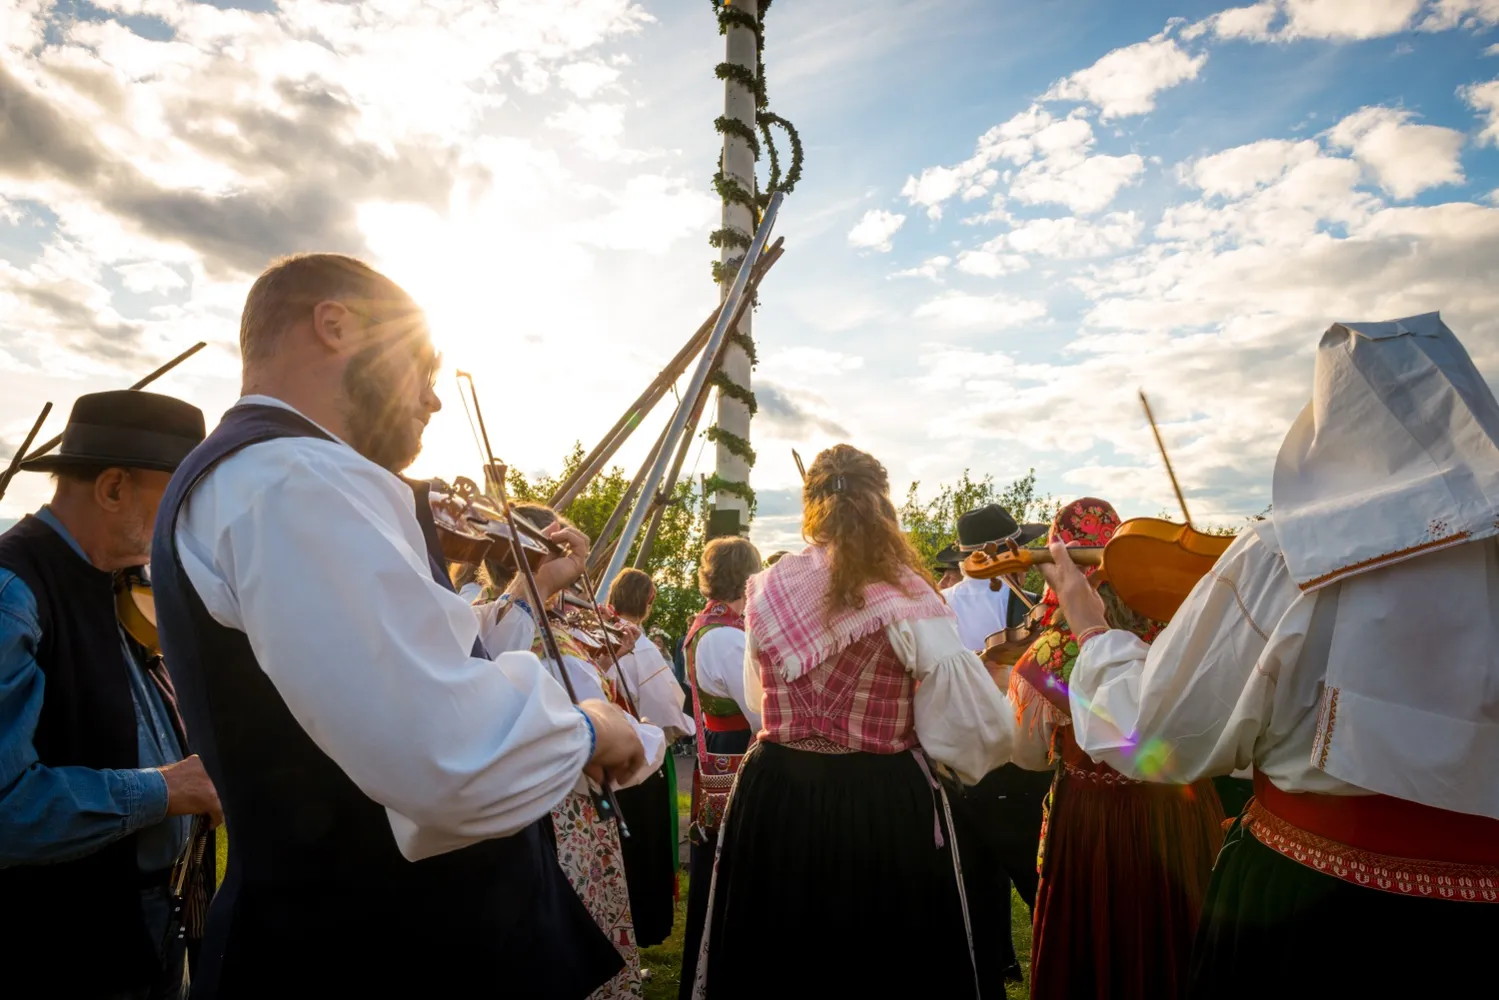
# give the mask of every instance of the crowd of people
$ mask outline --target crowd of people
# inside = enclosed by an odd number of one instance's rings
[[[802,551],[764,558],[746,538],[712,539],[700,559],[701,608],[673,658],[648,628],[657,589],[641,570],[621,571],[590,620],[568,610],[594,542],[557,510],[514,505],[550,544],[535,567],[453,564],[424,483],[402,479],[440,402],[433,389],[438,360],[420,309],[401,288],[357,259],[312,253],[276,261],[251,287],[242,318],[243,395],[212,432],[189,403],[142,391],[94,393],[75,403],[59,449],[24,466],[56,477],[54,499],[0,537],[0,884],[12,919],[0,942],[17,995],[108,998],[375,996],[640,997],[640,951],[674,930],[679,841],[691,841],[681,997],[997,997],[1023,978],[1013,942],[1011,887],[1033,920],[1028,987],[1037,1000],[1361,996],[1444,991],[1482,981],[1481,947],[1499,931],[1499,547],[1499,405],[1459,341],[1436,315],[1332,327],[1320,339],[1311,401],[1292,426],[1273,468],[1273,502],[1184,593],[1169,622],[1132,609],[1109,545],[1124,523],[1108,500],[1084,496],[1035,526],[992,504],[963,514],[936,567],[919,557],[900,526],[882,463],[848,444],[822,451],[804,475]],[[971,554],[1027,545],[1044,552],[1042,589],[964,571]],[[693,746],[690,829],[678,831],[674,744]],[[156,631],[146,636],[126,620],[148,563]],[[986,656],[991,640],[1025,625],[1019,659]],[[213,829],[230,833],[226,876],[214,885]],[[1104,548],[1102,566],[1073,563],[1073,547]]]

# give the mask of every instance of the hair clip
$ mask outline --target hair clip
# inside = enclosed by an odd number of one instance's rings
[[[832,489],[833,493],[843,493],[846,488],[846,481],[845,477],[840,475],[835,478]]]

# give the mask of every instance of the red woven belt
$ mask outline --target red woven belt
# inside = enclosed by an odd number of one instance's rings
[[[725,732],[735,732],[750,729],[749,722],[743,714],[739,713],[729,716],[717,716],[704,713],[704,724],[709,731],[724,733]]]

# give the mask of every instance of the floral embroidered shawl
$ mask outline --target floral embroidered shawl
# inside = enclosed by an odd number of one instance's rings
[[[1074,633],[1060,616],[1059,601],[1049,586],[1043,596],[1042,630],[1012,670],[1009,693],[1021,718],[1037,697],[1044,698],[1057,724],[1071,722],[1067,686],[1079,649]],[[1119,515],[1110,504],[1100,499],[1088,497],[1073,502],[1059,511],[1050,528],[1048,541],[1061,540],[1070,546],[1103,546],[1112,538],[1120,523]],[[1151,641],[1163,626],[1153,623],[1148,630],[1139,634],[1147,642]],[[1099,567],[1086,567],[1083,572],[1091,578]]]

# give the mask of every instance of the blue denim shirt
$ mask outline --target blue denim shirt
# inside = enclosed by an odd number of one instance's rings
[[[185,845],[191,818],[167,816],[167,782],[155,768],[181,759],[183,755],[161,696],[121,635],[121,648],[136,709],[140,769],[99,770],[75,766],[50,768],[40,763],[32,741],[43,703],[45,678],[34,658],[42,635],[35,597],[25,583],[8,570],[0,569],[0,866],[61,862],[86,856],[123,837],[138,832],[138,862],[142,871],[154,872],[171,866]],[[83,556],[83,552],[55,515],[45,506],[36,514]]]

